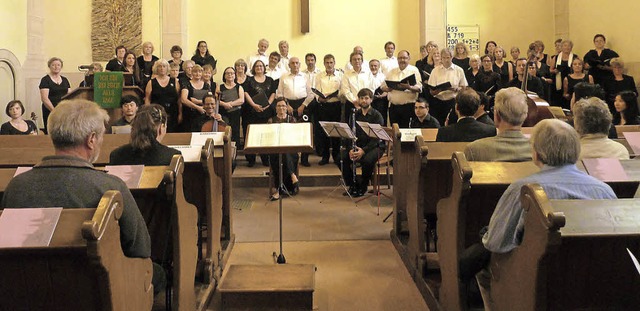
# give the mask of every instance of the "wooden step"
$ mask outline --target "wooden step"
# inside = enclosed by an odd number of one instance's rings
[[[223,310],[313,310],[313,295],[315,284],[315,265],[309,264],[274,264],[272,265],[231,265],[226,272],[222,279],[218,289],[221,295],[222,305]]]

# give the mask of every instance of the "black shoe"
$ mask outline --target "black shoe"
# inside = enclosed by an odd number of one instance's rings
[[[255,165],[255,161],[249,161],[247,166],[250,167],[254,167]]]
[[[297,182],[293,184],[292,192],[291,190],[292,195],[296,195],[298,194],[300,190],[299,189],[299,182]]]
[[[327,164],[329,163],[329,159],[327,158],[322,158],[321,161],[319,161],[318,165],[322,166]]]
[[[265,167],[269,167],[270,166],[269,162],[262,162],[262,165]]]
[[[360,197],[364,195],[358,187],[352,187],[349,189],[349,193],[352,198],[355,198]]]
[[[311,166],[309,162],[308,163],[308,159],[307,161],[301,161],[301,163],[300,163],[302,166],[309,167]]]

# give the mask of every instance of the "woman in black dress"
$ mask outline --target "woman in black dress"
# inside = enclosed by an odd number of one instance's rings
[[[281,183],[279,177],[279,156],[275,154],[270,155],[270,162],[274,183],[271,188],[271,193],[270,200],[274,201],[279,199],[279,195],[287,193],[294,195],[299,192],[299,186],[298,177],[296,176],[298,159],[298,153],[291,153],[289,154],[283,154],[282,157],[283,182],[284,188],[279,187]],[[275,105],[276,115],[269,119],[268,123],[296,123],[296,119],[287,113],[287,108],[288,106],[284,98],[277,98],[275,101]]]
[[[180,85],[177,79],[169,77],[168,73],[169,69],[168,61],[162,59],[155,62],[153,69],[154,78],[147,83],[145,90],[145,104],[148,105],[152,103],[158,104],[164,107],[167,113],[167,132],[176,132],[177,130],[178,124],[182,122],[182,110],[179,102]]]
[[[246,135],[249,124],[262,124],[267,123],[269,119],[273,116],[275,112],[272,106],[275,96],[276,86],[273,79],[265,75],[265,65],[261,60],[255,61],[251,70],[252,76],[248,78],[245,84],[245,101],[243,109],[246,111],[242,121],[243,127],[243,131]],[[255,165],[256,156],[252,154],[245,155],[249,167]],[[263,165],[268,165],[268,156],[260,155]]]
[[[142,50],[143,54],[138,57],[137,61],[140,71],[141,85],[146,85],[148,81],[150,81],[153,74],[153,70],[154,64],[159,59],[157,56],[153,55],[154,47],[151,42],[145,42],[142,46]]]
[[[505,85],[514,78],[514,68],[511,63],[504,59],[505,55],[505,51],[500,45],[494,49],[493,53],[494,61],[493,67],[493,71],[499,74],[501,78],[502,85]]]
[[[578,83],[585,82],[593,84],[594,80],[592,76],[585,73],[583,69],[583,64],[582,60],[578,59],[574,59],[571,65],[571,73],[564,79],[563,84],[563,88],[564,92],[563,95],[566,100],[570,100],[572,98],[574,90],[574,86]]]
[[[211,90],[209,83],[203,79],[203,68],[199,65],[195,65],[192,69],[192,78],[183,85],[181,90],[182,120],[181,127],[184,132],[190,132],[194,125],[192,124],[197,117],[205,113],[203,105],[203,99]]]
[[[469,87],[471,87],[475,89],[476,81],[477,74],[481,71],[480,67],[481,63],[480,57],[476,54],[474,54],[470,56],[469,61],[469,66],[470,67],[465,70],[465,77],[467,81]]]
[[[125,86],[140,86],[141,81],[140,76],[140,69],[137,64],[137,60],[133,52],[128,51],[125,55],[124,62]],[[131,75],[130,77],[127,75]]]
[[[245,101],[244,90],[240,85],[235,82],[235,69],[232,67],[227,67],[223,73],[223,83],[217,86],[216,93],[220,100],[220,112],[227,124],[231,126],[232,130],[232,139],[238,146],[240,139],[240,131],[241,107]]]
[[[484,53],[494,57],[494,51],[497,46],[497,43],[494,41],[488,41],[485,46],[485,48]]]
[[[636,125],[640,124],[639,107],[638,108],[637,94],[631,91],[623,91],[616,95],[614,103],[615,108],[616,112],[614,114],[613,121],[613,125]]]
[[[473,86],[473,89],[479,92],[486,94],[489,99],[489,104],[484,108],[488,110],[492,107],[493,99],[496,92],[501,89],[503,85],[501,80],[501,76],[497,72],[493,72],[494,66],[492,62],[492,57],[488,54],[481,56],[480,60],[482,64],[482,68],[476,77],[475,86]]]
[[[454,53],[454,57],[452,58],[452,62],[463,69],[463,70],[467,70],[469,67],[469,60],[468,53],[469,55],[469,50],[466,44],[460,42],[455,45]]]
[[[24,106],[21,101],[17,100],[12,100],[7,104],[5,112],[11,119],[11,120],[3,124],[0,129],[0,135],[37,135],[38,131],[37,127],[34,121],[30,120],[24,120],[23,117],[25,110]]]
[[[584,55],[585,66],[584,67],[589,70],[589,74],[593,77],[595,83],[601,84],[604,80],[612,75],[612,69],[609,62],[614,58],[619,57],[618,53],[612,50],[605,48],[606,40],[605,36],[601,34],[596,34],[593,40],[595,48],[591,50]]]
[[[69,93],[70,89],[70,84],[67,78],[61,75],[61,70],[63,66],[63,61],[57,57],[53,57],[47,61],[47,65],[50,69],[50,73],[44,76],[41,80],[39,86],[42,103],[42,115],[45,131],[46,134],[47,120],[50,113],[58,104],[62,99],[63,96]]]
[[[197,65],[203,66],[207,64],[211,65],[213,69],[213,74],[215,75],[217,71],[216,67],[217,61],[210,53],[208,49],[207,41],[198,41],[196,52],[194,54],[191,58]]]
[[[161,142],[167,132],[167,124],[168,118],[167,114],[162,106],[154,104],[141,107],[132,123],[131,135],[131,139],[129,144],[121,146],[111,152],[109,163],[113,165],[142,165],[155,166],[170,165],[173,155],[181,154],[179,150],[162,145]]]
[[[606,100],[613,114],[614,110],[614,103],[616,95],[623,91],[631,91],[638,95],[638,93],[635,82],[633,77],[628,75],[623,74],[624,70],[624,63],[621,58],[615,58],[611,60],[611,64],[613,75],[605,79],[603,85],[606,95]]]

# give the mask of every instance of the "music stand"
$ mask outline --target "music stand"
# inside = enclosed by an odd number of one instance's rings
[[[337,138],[348,139],[352,141],[356,139],[355,133],[351,129],[347,123],[335,122],[323,121],[318,122],[328,137]],[[344,150],[344,146],[340,143],[340,158],[339,162],[340,170],[340,178],[338,183],[330,193],[322,200],[319,202],[321,203],[338,189],[339,189],[341,186],[353,202],[353,198],[351,195],[344,179],[342,175],[343,167],[343,159],[342,154]],[[354,178],[355,176],[355,169],[354,171]],[[354,201],[355,205],[358,203]],[[355,183],[355,179],[353,182]]]
[[[391,143],[392,139],[387,133],[385,129],[379,124],[374,123],[370,123],[362,121],[357,121],[358,126],[363,130],[366,135],[372,138],[378,139],[383,141],[387,143]],[[385,194],[380,191],[379,182],[377,182],[372,194],[362,198],[357,201],[358,202],[369,198],[375,194],[378,198],[378,208],[377,215],[381,214],[380,213],[380,196],[382,195],[390,199],[392,199],[391,197]],[[376,165],[377,175],[379,179],[379,167],[380,166]],[[380,148],[377,148],[378,155],[377,156],[379,161],[380,155]]]
[[[279,162],[279,168],[280,184],[283,185],[282,156],[284,154],[302,152],[313,152],[313,130],[310,123],[276,123],[272,124],[249,124],[244,151],[245,154],[278,154]],[[277,258],[277,264],[283,264],[287,262],[283,253],[283,235],[282,231],[283,215],[283,202],[282,204],[283,195],[279,195],[279,243],[280,253]]]

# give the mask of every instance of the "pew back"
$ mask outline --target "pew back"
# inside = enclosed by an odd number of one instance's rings
[[[49,247],[4,248],[0,250],[0,274],[2,278],[0,285],[0,307],[15,310],[150,310],[153,302],[153,287],[151,283],[153,270],[150,259],[124,257],[121,247],[118,220],[123,213],[122,197],[118,191],[108,191],[102,198],[97,208],[64,209],[61,214]]]
[[[507,254],[493,254],[489,268],[492,276],[491,294],[497,310],[635,310],[640,304],[640,277],[625,249],[630,248],[636,255],[640,249],[640,200],[549,200],[541,186],[536,183],[522,187],[522,205],[526,212],[525,229],[522,244]]]

